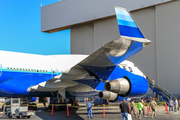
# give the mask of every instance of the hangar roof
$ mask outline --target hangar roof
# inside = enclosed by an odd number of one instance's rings
[[[147,7],[152,6],[166,2],[172,1],[174,0],[64,0],[56,3],[41,7],[41,31],[50,33],[59,31],[67,29],[69,29],[74,25],[86,23],[91,21],[108,17],[116,15],[115,14],[114,6],[124,7],[130,11],[131,11]]]

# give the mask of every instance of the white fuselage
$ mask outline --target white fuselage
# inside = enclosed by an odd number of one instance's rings
[[[9,68],[10,70],[12,67],[12,71],[15,67],[15,70],[24,69],[33,69],[33,71],[36,70],[43,70],[52,71],[52,70],[60,72],[70,68],[77,64],[78,63],[82,60],[88,56],[86,55],[39,55],[23,53],[14,52],[4,51],[0,51],[0,57],[1,55],[0,63],[3,69]]]

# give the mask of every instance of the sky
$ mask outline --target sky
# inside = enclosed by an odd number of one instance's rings
[[[66,54],[70,54],[70,29],[54,33],[47,33],[41,32],[41,4],[42,2],[42,6],[48,5],[57,2],[59,2],[59,0],[0,0],[0,50],[19,52],[35,54],[48,55]]]

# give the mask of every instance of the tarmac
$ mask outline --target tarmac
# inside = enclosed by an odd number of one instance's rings
[[[87,111],[85,107],[84,108],[85,104],[84,103],[80,103],[80,107],[75,108],[69,107],[69,118],[67,115],[67,110],[54,111],[53,114],[53,116],[51,116],[51,111],[44,110],[44,108],[40,107],[38,107],[38,111],[36,111],[36,115],[33,116],[29,119],[34,120],[89,120],[87,117]],[[110,102],[110,105],[105,107],[105,117],[103,117],[103,108],[104,107],[100,106],[93,107],[92,111],[93,115],[93,120],[112,120],[110,119],[117,120],[122,120],[122,115],[120,114],[120,110],[118,104],[112,104]],[[152,118],[155,120],[180,120],[180,113],[178,114],[174,114],[176,113],[172,111],[168,112],[171,114],[167,114],[167,111],[165,111],[165,107],[164,106],[160,106],[158,110],[157,108],[156,115],[157,113],[157,118]],[[2,111],[0,108],[0,120],[7,120],[16,119],[18,118],[14,117],[10,119],[4,116]],[[150,119],[152,120],[151,116],[151,112],[150,111],[148,116],[144,118],[142,116],[142,120],[146,120]],[[139,120],[139,118],[135,118],[134,114],[133,116],[132,114],[132,119],[135,120]],[[27,120],[27,118],[25,118],[21,120]],[[145,107],[146,111],[147,109],[147,107]],[[146,112],[147,115],[147,110]]]

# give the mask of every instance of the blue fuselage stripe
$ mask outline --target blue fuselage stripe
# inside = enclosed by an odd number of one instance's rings
[[[34,73],[13,71],[8,71],[4,70],[6,71],[2,71],[2,75],[0,77],[0,94],[1,92],[0,96],[1,94],[5,94],[3,96],[4,98],[6,94],[7,96],[12,95],[27,95],[30,93],[26,91],[28,90],[27,89],[32,86],[37,85],[42,82],[49,80],[58,74],[39,73]]]

